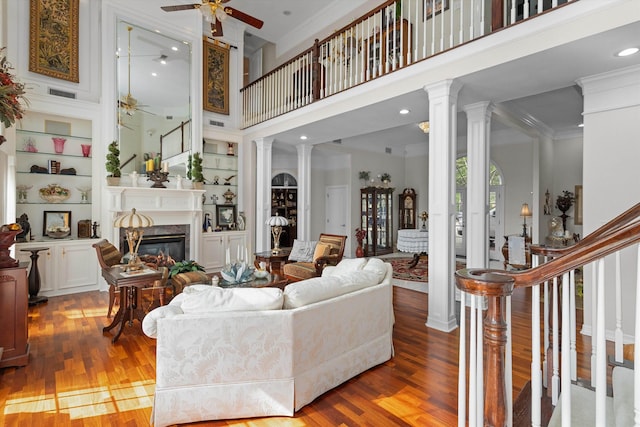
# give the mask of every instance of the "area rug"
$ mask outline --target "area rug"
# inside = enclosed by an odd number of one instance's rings
[[[385,261],[391,263],[393,268],[393,278],[402,280],[428,283],[428,259],[426,256],[422,256],[417,265],[413,268],[408,268],[413,258],[412,257],[387,259]],[[459,269],[464,268],[465,264],[461,262],[456,262],[456,270]]]

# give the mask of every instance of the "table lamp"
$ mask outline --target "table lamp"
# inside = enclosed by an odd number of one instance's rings
[[[522,216],[524,220],[523,225],[523,233],[522,235],[525,239],[526,241],[527,235],[527,229],[526,218],[532,216],[532,213],[527,203],[523,203],[521,209],[520,217],[521,216]]]
[[[279,246],[279,242],[282,231],[282,227],[289,224],[288,220],[284,217],[280,217],[276,212],[276,215],[269,218],[265,223],[271,227],[271,229],[274,242],[274,247],[271,254],[278,254],[282,251]]]
[[[121,215],[116,218],[113,225],[117,228],[126,228],[126,236],[129,248],[130,256],[128,264],[125,270],[130,271],[137,270],[142,268],[142,264],[139,260],[138,255],[138,249],[143,237],[144,231],[140,229],[147,227],[150,227],[154,225],[153,220],[148,216],[136,212],[136,208],[133,208],[130,213]]]

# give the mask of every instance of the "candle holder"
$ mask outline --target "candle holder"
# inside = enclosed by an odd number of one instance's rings
[[[160,170],[156,170],[152,171],[149,171],[147,180],[153,181],[155,183],[150,187],[153,188],[166,188],[166,186],[162,184],[164,183],[162,182],[169,182],[168,177],[168,172],[163,172]]]

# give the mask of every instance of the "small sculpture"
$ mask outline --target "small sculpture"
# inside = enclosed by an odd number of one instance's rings
[[[15,238],[17,242],[25,242],[28,240],[27,237],[30,233],[30,224],[28,221],[28,217],[26,213],[24,213],[17,219],[17,223],[21,226],[22,230],[18,235],[17,233],[16,238]]]
[[[231,175],[230,177],[226,178],[224,178],[225,182],[224,185],[231,185],[231,182],[230,181],[237,175]]]

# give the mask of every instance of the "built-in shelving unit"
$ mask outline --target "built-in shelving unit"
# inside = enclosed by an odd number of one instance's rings
[[[222,141],[204,139],[203,150],[203,174],[205,178],[205,205],[221,204],[225,204],[225,199],[224,194],[231,191],[235,196],[232,200],[234,205],[237,205],[238,186],[238,147],[236,143],[230,143]]]
[[[283,228],[283,232],[280,239],[280,247],[288,247],[293,245],[293,241],[297,238],[297,180],[290,173],[279,173],[272,178],[272,192],[271,215],[277,215],[282,216],[288,219],[289,225]]]

